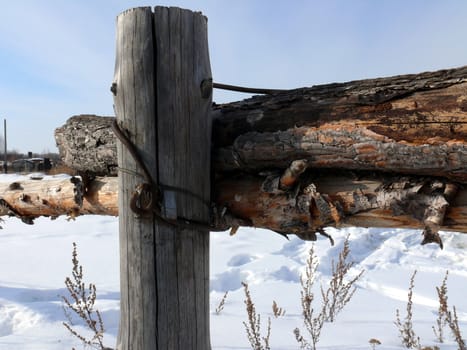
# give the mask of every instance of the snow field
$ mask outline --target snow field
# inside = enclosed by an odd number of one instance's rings
[[[301,318],[300,295],[300,276],[312,245],[319,261],[314,288],[318,300],[320,283],[326,284],[330,278],[332,260],[336,260],[346,236],[350,238],[351,259],[355,264],[351,271],[352,276],[365,269],[363,277],[357,282],[357,290],[353,298],[338,316],[336,322],[324,325],[318,345],[319,349],[370,349],[369,338],[378,338],[382,343],[377,349],[403,349],[394,323],[396,308],[405,316],[409,281],[414,269],[418,271],[415,280],[413,314],[414,329],[421,339],[422,345],[436,345],[443,349],[458,349],[446,328],[447,341],[443,344],[436,344],[432,328],[436,321],[438,305],[435,287],[441,285],[446,270],[449,270],[448,287],[448,304],[456,306],[463,336],[467,335],[467,301],[465,289],[467,285],[467,235],[446,232],[442,234],[445,246],[444,251],[433,245],[420,246],[420,231],[393,229],[379,229],[349,228],[338,230],[330,228],[326,231],[333,236],[336,245],[332,247],[326,237],[319,237],[317,242],[304,242],[292,235],[289,241],[272,232],[259,229],[240,229],[233,238],[226,232],[211,233],[211,339],[214,350],[250,349],[242,321],[247,321],[241,281],[248,283],[251,295],[262,321],[262,331],[266,331],[267,317],[272,318],[272,331],[270,343],[272,349],[299,349],[293,334],[293,328],[299,327],[303,335],[307,335]],[[46,218],[37,219],[35,225],[29,226],[14,218],[6,218],[0,231],[0,349],[16,350],[31,349],[58,350],[85,347],[61,325],[65,318],[59,296],[65,294],[64,279],[71,274],[71,260],[72,242],[77,242],[79,263],[83,266],[85,280],[97,285],[97,306],[102,313],[106,330],[104,341],[107,346],[114,347],[118,331],[119,289],[118,218],[98,216],[82,216],[71,222],[62,217],[53,221]],[[273,300],[286,311],[285,316],[274,318],[272,312]],[[223,310],[218,314],[214,312],[226,290],[229,291]],[[86,334],[86,328],[78,327],[79,333]],[[319,302],[313,306],[319,309]]]

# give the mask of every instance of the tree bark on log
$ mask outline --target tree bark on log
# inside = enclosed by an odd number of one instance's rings
[[[287,91],[271,95],[256,96],[242,101],[213,106],[213,167],[216,173],[236,171],[246,171],[256,173],[266,168],[286,169],[293,159],[307,159],[312,168],[332,168],[380,171],[419,175],[440,176],[462,183],[467,183],[467,66],[457,69],[317,86]],[[116,158],[101,157],[94,165],[82,162],[80,156],[95,160],[94,151],[108,142],[108,149],[114,149],[110,128],[111,119],[100,120],[108,126],[100,128],[98,132],[109,134],[97,140],[80,136],[79,141],[90,145],[81,145],[74,141],[70,143],[75,132],[78,117],[74,117],[55,133],[61,155],[69,166],[82,172],[90,171],[100,175],[115,174]],[[73,159],[74,149],[82,151],[79,158]],[[112,150],[104,154],[115,154]]]
[[[213,126],[213,170],[215,174],[213,202],[217,205],[217,227],[241,224],[268,228],[284,234],[293,233],[310,238],[325,225],[342,225],[423,228],[426,235],[435,234],[439,228],[466,232],[465,186],[467,179],[467,67],[442,71],[317,86],[250,98],[242,101],[212,106]],[[229,216],[220,218],[227,208]]]
[[[465,140],[467,132],[466,128],[467,102],[466,90],[467,76],[467,65],[460,68],[381,78],[329,84],[291,90],[271,95],[262,95],[241,101],[213,106],[214,126],[213,142],[218,147],[225,147],[233,144],[237,137],[249,132],[275,132],[303,126],[317,127],[324,124],[339,122],[352,121],[357,125],[366,126],[375,133],[382,134],[391,139],[419,144],[435,136],[445,141],[454,139]]]
[[[290,171],[262,176],[248,175],[225,178],[216,183],[217,194],[215,200],[217,205],[227,209],[234,216],[250,222],[250,226],[267,228],[282,234],[295,234],[305,240],[316,240],[316,233],[322,233],[325,226],[339,227],[345,226],[378,227],[421,228],[424,234],[424,243],[436,242],[442,245],[441,239],[438,235],[438,230],[451,230],[467,233],[467,190],[460,188],[458,184],[448,180],[430,177],[398,176],[383,174],[356,174],[351,172],[319,171],[310,170],[296,177],[295,182],[290,181],[288,186],[284,187],[282,179],[289,177]]]
[[[71,216],[76,214],[82,206],[83,202],[83,195],[84,191],[81,180],[77,178],[72,177],[64,179],[39,180],[17,181],[6,183],[0,183],[0,215],[13,215],[19,217],[25,223],[31,224],[34,218],[40,216],[48,216],[54,218],[58,216],[66,214]]]
[[[66,178],[35,180],[25,180],[0,183],[0,216],[15,216],[29,224],[33,224],[33,220],[40,216],[55,218],[62,215],[67,215],[70,219],[80,215],[87,215],[92,214],[118,216],[118,177],[97,177],[85,184],[79,176]]]
[[[65,125],[56,129],[54,134],[56,142],[59,147],[60,156],[63,162],[69,167],[77,170],[83,173],[89,173],[99,175],[109,175],[116,176],[118,172],[116,140],[110,129],[110,124],[114,117],[98,117],[94,115],[78,115],[68,119]]]
[[[288,172],[265,175],[237,175],[216,181],[214,199],[217,209],[212,219],[214,228],[219,230],[238,225],[266,228],[285,234],[296,234],[305,239],[315,239],[315,232],[326,226],[340,227],[345,226],[425,229],[425,212],[430,213],[430,205],[446,204],[439,196],[450,182],[443,183],[438,179],[426,177],[405,177],[380,174],[368,174],[359,177],[353,172],[322,172],[315,174],[309,170],[295,177]],[[85,185],[78,176],[70,179],[18,181],[0,184],[0,193],[2,200],[0,215],[9,215],[16,216],[30,224],[37,216],[52,216],[67,215],[73,218],[78,215],[96,214],[118,216],[118,177],[96,178]],[[443,209],[445,213],[440,229],[467,233],[467,189],[461,187],[453,198],[449,198],[450,206]],[[226,219],[227,213],[232,217]],[[319,202],[322,208],[319,212]]]

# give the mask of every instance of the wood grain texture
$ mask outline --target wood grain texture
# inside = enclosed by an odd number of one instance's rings
[[[153,14],[150,8],[141,8],[125,11],[117,19],[117,56],[114,83],[116,113],[120,127],[127,132],[142,158],[143,162],[149,166],[154,186],[160,184],[164,191],[161,198],[162,214],[209,222],[211,121],[209,117],[212,96],[203,99],[200,89],[201,81],[211,78],[207,45],[207,20],[202,14],[176,8],[156,7]],[[120,213],[120,226],[122,314],[117,349],[209,349],[209,231],[180,229],[158,220],[156,215],[135,217],[128,206],[136,184],[146,181],[140,177],[141,171],[125,148],[119,145],[120,189],[119,203]],[[167,185],[180,189],[172,194],[165,190]]]
[[[439,176],[443,176],[467,184],[467,67],[456,69],[415,75],[366,80],[339,84],[325,85],[295,90],[271,96],[259,96],[239,102],[215,107],[215,114],[213,141],[215,146],[213,163],[218,172],[237,170],[250,171],[271,167],[285,168],[291,160],[306,158],[314,168],[334,168],[367,170]]]
[[[83,199],[83,203],[78,214],[83,215],[89,214],[102,215],[118,216],[118,177],[95,177],[93,180],[87,183]]]
[[[200,87],[203,80],[211,78],[207,39],[207,20],[202,14],[176,8],[156,7],[154,19],[157,57],[156,74],[158,79],[156,83],[159,179],[161,184],[175,187],[182,190],[174,193],[177,216],[208,223],[210,219],[209,203],[210,199],[210,164],[211,122],[210,117],[211,93],[208,98],[202,98]],[[210,349],[209,322],[209,230],[188,230],[160,225],[156,232],[156,240],[161,243],[156,259],[156,266],[163,266],[158,281],[158,297],[164,299],[159,302],[167,309],[158,313],[159,332],[166,334],[158,344],[160,349]],[[188,191],[196,196],[187,195]]]
[[[154,219],[135,216],[130,209],[129,205],[134,189],[141,181],[141,171],[127,149],[118,142],[119,186],[120,190],[119,199],[121,307],[119,332],[117,340],[117,350],[138,349],[155,349],[157,342],[157,315],[158,311],[155,260],[155,236]],[[117,17],[117,45],[115,69],[113,84],[115,92],[114,101],[116,115],[121,128],[126,131],[153,176],[157,179],[155,120],[154,66],[153,19],[151,7],[129,9]]]
[[[213,169],[216,176],[212,183],[216,194],[213,199],[221,214],[224,207],[229,209],[229,221],[303,235],[313,232],[321,225],[342,225],[426,228],[433,222],[445,229],[466,232],[465,215],[464,187],[467,182],[467,66],[454,69],[392,77],[323,85],[287,91],[267,96],[257,96],[242,101],[213,106]],[[354,176],[379,185],[367,188],[365,196],[379,198],[388,192],[375,191],[388,183],[408,185],[413,191],[392,192],[394,196],[403,196],[405,204],[395,204],[393,199],[365,201],[358,191],[344,190],[349,184],[356,187]],[[454,185],[459,187],[458,194],[448,200],[434,190],[431,196],[417,192],[420,181],[432,184],[421,186],[425,192],[439,180],[442,188]],[[319,187],[308,200],[291,202],[290,191],[303,191],[311,185]],[[265,190],[265,175],[269,172],[277,173],[280,186],[271,193]],[[330,174],[330,179],[336,179],[335,173],[353,171],[348,177],[338,177],[335,188],[323,187],[323,175]],[[327,204],[329,199],[336,207],[351,208],[354,204],[358,210],[345,211],[339,216],[337,211]],[[309,214],[305,208],[308,202],[323,205]],[[294,161],[305,165],[308,169],[304,175],[300,166],[296,169],[290,168]],[[217,217],[220,226],[225,225],[224,218]],[[303,183],[311,174],[316,179]],[[173,139],[176,134],[168,134],[167,139]],[[371,207],[364,207],[361,203],[371,203]],[[420,208],[427,209],[426,215],[421,213]],[[326,218],[325,211],[334,215]],[[364,201],[352,204],[356,199]]]

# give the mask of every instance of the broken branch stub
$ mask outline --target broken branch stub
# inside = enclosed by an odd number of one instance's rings
[[[318,176],[309,170],[298,181],[296,187],[285,191],[279,187],[281,174],[264,177],[250,175],[240,178],[224,178],[217,186],[223,191],[217,191],[215,199],[217,205],[224,205],[232,215],[251,221],[252,226],[267,228],[283,234],[295,234],[303,239],[314,240],[323,227],[330,226],[338,227],[345,226],[422,228],[424,232],[424,243],[436,242],[442,244],[438,234],[439,229],[467,232],[467,191],[463,190],[458,193],[457,185],[447,180],[427,177],[394,176],[369,174],[357,176],[354,172],[321,172]]]

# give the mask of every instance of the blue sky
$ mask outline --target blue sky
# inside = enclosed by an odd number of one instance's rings
[[[73,115],[88,113],[113,116],[112,98],[109,88],[113,77],[115,46],[115,18],[121,12],[131,7],[161,5],[182,7],[203,12],[208,18],[211,63],[214,81],[254,87],[293,88],[318,84],[433,70],[467,65],[467,1],[461,0],[282,0],[238,0],[162,1],[158,2],[117,0],[20,0],[16,1],[2,1],[0,15],[0,120],[7,119],[9,148],[22,152],[56,151],[53,131]],[[214,101],[223,102],[244,99],[247,95],[222,92],[215,92]]]

